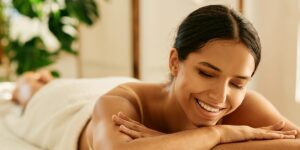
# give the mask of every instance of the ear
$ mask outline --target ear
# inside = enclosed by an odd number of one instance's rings
[[[177,76],[178,73],[179,61],[180,63],[177,51],[175,48],[172,48],[170,52],[169,61],[169,68],[171,73],[173,77]]]

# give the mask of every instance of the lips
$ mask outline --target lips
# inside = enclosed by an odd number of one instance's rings
[[[213,113],[218,113],[223,109],[225,108],[215,107],[217,106],[212,106],[204,102],[199,100],[200,99],[195,98],[195,99],[201,108],[202,108],[208,112]]]

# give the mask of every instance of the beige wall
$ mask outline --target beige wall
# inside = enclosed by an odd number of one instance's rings
[[[299,19],[298,5],[298,0],[245,0],[245,14],[253,23],[260,35],[263,47],[261,64],[253,80],[251,87],[265,95],[286,117],[300,125],[300,104],[295,102],[296,65],[297,35],[297,26]],[[96,77],[110,75],[120,75],[131,76],[131,70],[130,65],[131,55],[130,8],[130,0],[113,0],[108,2],[99,1],[101,8],[101,20],[93,28],[81,28],[82,55],[83,63],[83,73],[84,77]],[[169,51],[172,46],[176,29],[180,22],[188,13],[202,5],[206,5],[208,1],[199,1],[201,5],[196,5],[195,0],[141,0],[141,75],[143,80],[148,81],[160,81],[166,79],[168,75],[168,57]],[[71,68],[74,63],[74,59],[72,63],[63,62],[65,68]],[[70,76],[76,76],[76,70],[73,65],[73,73],[66,73]],[[222,3],[235,2],[231,5],[236,5],[236,1],[222,1]],[[213,0],[208,3],[219,3],[221,0]]]
[[[209,0],[211,1],[203,0],[141,0],[141,76],[142,80],[149,81],[162,81],[168,79],[168,62],[169,52],[172,47],[174,40],[177,28],[181,22],[189,13],[198,8],[205,5],[210,4],[220,4],[220,3],[236,8],[237,2],[236,0]]]
[[[279,110],[282,114],[300,126],[300,104],[295,101],[296,66],[297,38],[297,26],[299,19],[298,6],[298,0],[292,0],[285,1],[279,0],[245,0],[245,14],[253,23],[257,29],[260,35],[263,47],[262,52],[262,59],[261,64],[251,86],[251,87],[265,95]],[[168,73],[167,64],[168,53],[173,41],[177,26],[184,16],[200,6],[195,5],[194,0],[166,0],[162,1],[156,0],[142,0],[142,29],[141,33],[142,41],[141,45],[142,55],[142,80],[153,81],[162,80],[166,78]],[[223,3],[228,4],[228,1],[211,1],[208,3]],[[200,5],[205,5],[209,1],[200,1]],[[237,3],[232,1],[233,8]]]
[[[130,4],[131,0],[97,0],[100,16],[100,20],[95,24],[91,27],[84,25],[80,26],[80,37],[79,41],[80,53],[80,59],[74,57],[69,55],[62,55],[61,60],[53,66],[58,69],[62,73],[62,77],[72,78],[79,77],[83,77],[87,78],[92,77],[115,76],[131,76],[131,32],[131,6]],[[82,69],[79,69],[78,64],[80,64]]]
[[[80,36],[81,48],[82,56],[81,54],[82,61],[83,77],[90,77],[113,76],[131,76],[131,37],[131,9],[130,0],[98,0],[100,11],[100,19],[93,27],[88,27],[82,26]]]
[[[192,1],[188,0],[141,0],[141,76],[142,80],[149,81],[160,81],[165,80],[168,76],[168,57],[169,51],[172,46],[176,29],[183,17],[196,8],[196,5]]]
[[[296,68],[297,42],[297,30],[299,19],[299,0],[289,0],[285,1],[279,0],[247,0],[245,9],[246,15],[253,23],[257,29],[260,35],[262,44],[262,60],[257,73],[254,79],[254,88],[260,92],[270,100],[280,111],[283,114],[293,121],[300,125],[300,104],[296,102],[295,98]]]

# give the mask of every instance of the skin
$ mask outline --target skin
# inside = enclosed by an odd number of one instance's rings
[[[262,127],[265,129],[286,131],[291,130],[296,130],[299,132],[299,127],[289,121],[284,117],[269,103],[267,99],[254,91],[245,90],[249,77],[248,79],[241,82],[238,79],[238,83],[244,88],[236,90],[237,89],[216,88],[212,88],[218,90],[220,95],[214,99],[209,99],[209,90],[201,90],[204,92],[198,92],[201,99],[201,93],[204,94],[203,99],[208,103],[220,102],[219,106],[224,106],[229,109],[220,115],[224,124],[239,125],[247,125],[253,127]],[[147,137],[158,136],[165,134],[147,127],[128,117],[123,113],[119,113],[113,117],[115,117],[114,122],[120,126],[120,131],[130,136],[135,139]],[[279,149],[286,148],[299,149],[299,144],[300,138],[298,133],[296,136],[297,140],[277,140],[276,143],[273,141],[256,141],[237,143],[218,145],[213,149],[237,149],[246,147],[250,149],[260,149],[258,148],[265,149],[265,148],[272,149]],[[216,71],[212,71],[213,76],[211,80],[216,80],[218,83],[222,82],[218,79],[223,78],[226,82],[226,73],[239,73],[237,66],[231,66],[226,63],[235,60],[226,59],[226,54],[223,56],[222,51],[214,60],[214,55],[204,55],[209,57],[209,62],[213,62],[218,67],[225,72]],[[218,120],[210,120],[203,116],[191,118],[190,120],[196,120],[193,122],[197,122],[196,118],[199,120],[199,124],[205,126],[213,125]],[[191,83],[181,89],[193,89],[188,86],[194,84]],[[250,60],[243,65],[252,67]],[[232,95],[223,94],[229,91],[233,89]],[[244,72],[249,75],[249,71],[240,71],[240,76]],[[232,80],[232,76],[228,75],[227,81]],[[264,127],[265,126],[276,123],[279,122],[273,126]],[[194,77],[186,75],[191,80]],[[227,95],[227,98],[225,98],[221,95]],[[219,55],[223,58],[218,59]],[[189,107],[187,107],[187,112],[192,113],[188,111]],[[211,85],[209,82],[205,85]],[[226,47],[226,43],[222,46]],[[232,63],[234,65],[240,63]],[[205,83],[205,81],[201,81],[201,83]],[[202,87],[198,87],[199,91]],[[205,92],[208,95],[205,97]],[[233,67],[232,71],[229,70]],[[193,79],[195,82],[197,79]],[[208,87],[203,89],[209,89]],[[193,85],[192,87],[197,85]]]
[[[22,107],[26,107],[27,104],[30,99],[33,95],[35,93],[41,88],[53,79],[52,75],[51,74],[48,70],[40,70],[36,72],[27,72],[22,75],[18,80],[16,83],[16,88],[13,93],[12,101],[22,106]],[[24,94],[24,89],[26,92],[25,96]]]
[[[196,126],[209,126],[214,125],[224,116],[235,110],[241,103],[244,98],[246,91],[246,86],[251,77],[251,75],[254,69],[254,60],[244,45],[235,41],[213,41],[215,42],[210,42],[199,52],[190,54],[185,62],[179,63],[175,55],[174,58],[174,66],[178,66],[178,73],[174,73],[175,79],[173,84],[174,88],[174,95],[187,117]],[[213,113],[209,114],[203,113],[196,102],[195,104],[195,98],[215,108],[219,108],[223,109],[219,113],[215,114]]]
[[[300,146],[299,137],[296,131],[300,129],[279,114],[273,106],[262,96],[252,91],[247,91],[247,85],[251,79],[251,75],[254,69],[254,60],[248,49],[243,44],[236,40],[213,40],[207,44],[197,52],[189,54],[186,60],[180,61],[177,54],[176,49],[172,49],[170,53],[169,65],[170,71],[174,79],[171,83],[126,83],[125,85],[134,91],[135,95],[130,91],[119,86],[99,98],[90,121],[87,124],[83,131],[79,140],[79,149],[84,150],[88,150],[87,140],[95,150],[107,149],[182,149],[188,148],[193,149],[227,149],[240,148],[244,145],[239,145],[231,142],[250,143],[245,141],[252,140],[263,142],[262,147],[267,149],[266,142],[271,148],[272,144],[268,141],[276,141],[271,139],[278,139],[281,144],[288,140],[296,148]],[[215,112],[209,112],[199,106],[197,100],[216,109]],[[287,146],[283,148],[295,148]],[[209,142],[206,138],[210,138]]]
[[[174,133],[203,127],[215,125],[223,117],[233,112],[242,104],[243,100],[247,99],[253,95],[247,91],[247,86],[254,68],[254,60],[248,49],[244,45],[237,41],[231,40],[217,40],[209,43],[197,52],[191,53],[185,61],[179,61],[175,48],[171,50],[170,59],[170,69],[174,79],[171,85],[167,84],[155,84],[133,83],[125,85],[136,91],[135,92],[139,97],[142,104],[141,108],[138,107],[136,99],[125,90],[117,88],[103,96],[95,108],[95,111],[85,133],[88,140],[92,141],[93,149],[106,149],[106,145],[117,149],[131,147],[123,143],[131,141],[132,148],[141,147],[149,142],[147,141],[132,140],[135,138],[125,132],[120,132],[126,126],[116,122],[116,114],[121,111],[134,121],[141,122],[140,108],[144,110],[145,122],[141,123],[146,127],[157,133],[165,133],[170,134]],[[220,131],[222,135],[221,142],[227,142],[252,139],[268,139],[268,137],[239,137],[235,135],[227,136],[226,132],[231,133],[233,126],[228,126],[225,131],[223,127]],[[220,112],[211,114],[204,111],[199,106],[195,99],[196,98],[211,106],[222,109]],[[269,130],[280,130],[286,126],[285,124],[264,127]],[[283,119],[279,117],[271,121],[265,121],[260,120],[261,124],[271,125]],[[280,135],[280,138],[294,138],[295,130],[287,133],[281,133],[287,136]],[[177,140],[186,135],[184,134],[177,136],[175,134],[173,140]],[[148,141],[158,145],[160,141],[150,140]],[[258,132],[251,129],[246,131],[255,133]],[[187,139],[183,144],[191,145]],[[113,116],[114,123],[110,122]],[[203,134],[211,132],[203,131]],[[238,117],[237,120],[232,120],[232,122],[238,121]],[[237,128],[237,131],[244,130]],[[297,128],[287,128],[291,130]],[[103,129],[107,132],[104,133]]]

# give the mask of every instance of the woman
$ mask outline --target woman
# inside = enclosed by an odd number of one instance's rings
[[[259,38],[251,23],[231,9],[221,5],[212,5],[197,9],[185,18],[179,27],[174,46],[171,50],[169,60],[169,67],[171,74],[171,81],[164,83],[151,83],[135,82],[122,84],[111,90],[99,98],[94,108],[93,114],[82,131],[79,141],[79,149],[84,150],[112,149],[133,150],[152,149],[234,149],[281,149],[285,148],[294,149],[300,149],[300,143],[299,128],[284,117],[262,96],[256,92],[247,90],[247,86],[255,72],[260,61],[260,52],[261,48]]]

